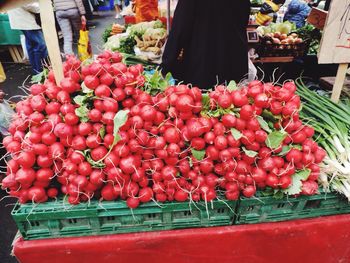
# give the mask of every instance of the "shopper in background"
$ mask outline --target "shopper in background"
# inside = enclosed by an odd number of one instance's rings
[[[54,0],[54,4],[56,12],[56,16],[63,35],[64,41],[64,54],[74,54],[73,49],[73,39],[76,44],[79,37],[79,32],[82,26],[82,25],[86,25],[85,10],[82,0]]]
[[[45,42],[41,28],[36,21],[35,14],[40,14],[39,3],[31,3],[18,8],[14,9],[8,11],[9,20],[11,28],[14,29],[21,30],[25,37],[26,43],[26,47],[28,54],[29,60],[33,70],[33,74],[37,74],[43,71],[42,64],[44,60],[48,57],[48,54]]]
[[[237,1],[227,0],[223,0],[217,5],[213,5],[212,0],[179,0],[174,16],[171,31],[164,51],[162,65],[163,73],[171,72],[175,79],[198,86],[202,89],[211,89],[215,84],[220,84],[234,80],[238,82],[248,73],[248,49],[246,28],[249,20],[250,10],[250,0],[241,0]]]
[[[90,4],[89,0],[82,0],[83,2],[84,7],[85,9],[85,13],[86,11],[85,16],[87,21],[91,20],[93,17],[92,8],[91,10],[92,6],[90,6]]]
[[[289,21],[295,23],[297,28],[303,27],[305,25],[305,21],[309,14],[311,10],[311,8],[308,4],[312,1],[308,0],[292,0],[288,6],[287,11],[284,17],[284,21]]]
[[[121,0],[114,0],[114,5],[116,13],[116,14],[115,18],[118,19],[122,18],[121,14],[122,10],[122,4]]]
[[[133,5],[133,9],[135,13],[136,20],[136,24],[137,23],[156,20],[159,16],[158,5],[158,0],[134,0],[132,1]]]
[[[116,13],[116,17],[114,18],[118,19],[122,18],[121,12],[122,13],[123,11],[123,7],[127,7],[130,3],[129,0],[114,0],[114,4]]]

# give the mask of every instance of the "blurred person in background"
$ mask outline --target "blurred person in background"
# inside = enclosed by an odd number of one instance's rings
[[[57,20],[62,32],[64,40],[64,52],[67,56],[67,54],[74,54],[73,49],[73,40],[75,44],[78,42],[79,32],[82,26],[86,26],[86,21],[85,14],[86,12],[82,0],[53,0],[56,12],[56,16]]]
[[[115,18],[118,19],[122,18],[121,14],[122,10],[122,3],[121,1],[123,0],[114,0],[114,5],[116,13],[116,14]]]
[[[176,8],[170,33],[165,48],[162,60],[162,67],[163,73],[171,72],[175,79],[198,86],[202,89],[211,89],[217,84],[222,84],[234,80],[238,82],[248,74],[248,52],[247,33],[246,28],[249,21],[250,9],[250,0],[241,0],[237,1],[227,0],[223,0],[217,5],[213,5],[212,0],[179,0]]]
[[[309,6],[310,0],[292,0],[289,4],[286,13],[284,17],[284,21],[289,21],[295,23],[297,28],[303,27],[305,25],[305,21],[309,14],[311,10],[311,7]]]
[[[129,0],[114,0],[114,4],[116,13],[116,17],[114,18],[118,19],[122,18],[122,15],[121,14],[123,10],[123,8],[129,6],[130,2]]]
[[[132,2],[133,6],[133,10],[135,13],[136,23],[137,23],[156,20],[159,16],[158,5],[158,0],[133,0]]]
[[[44,60],[48,57],[48,54],[43,34],[41,28],[37,23],[35,14],[40,14],[39,3],[31,3],[18,8],[13,9],[8,11],[9,20],[11,28],[14,29],[21,30],[25,37],[25,42],[30,64],[31,64],[33,73],[34,75],[40,73],[43,69],[42,64]]]

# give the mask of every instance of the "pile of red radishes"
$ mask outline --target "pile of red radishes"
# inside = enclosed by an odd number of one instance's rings
[[[290,81],[281,87],[254,81],[246,87],[237,88],[234,84],[218,86],[208,94],[203,94],[200,89],[186,85],[170,86],[163,92],[152,96],[142,90],[145,79],[142,65],[127,66],[123,64],[121,54],[105,51],[90,65],[83,65],[74,57],[69,57],[64,64],[65,77],[58,87],[51,72],[43,85],[37,83],[30,88],[30,96],[17,104],[15,117],[9,129],[11,135],[4,138],[3,143],[12,159],[8,160],[7,175],[2,182],[2,187],[22,203],[30,201],[40,203],[63,194],[71,204],[88,201],[92,198],[104,200],[125,200],[130,208],[136,208],[140,203],[151,202],[202,200],[209,201],[222,196],[229,200],[236,200],[240,196],[253,197],[258,189],[268,189],[292,195],[302,194],[309,195],[315,194],[318,188],[317,181],[320,170],[318,165],[325,156],[325,151],[312,140],[314,128],[303,124],[299,119],[300,98],[295,94],[296,86]]]

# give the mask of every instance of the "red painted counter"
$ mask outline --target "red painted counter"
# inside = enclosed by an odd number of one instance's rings
[[[17,240],[14,245],[14,253],[21,263],[74,263],[106,263],[110,262],[117,263],[121,262],[130,263],[136,262],[149,263],[198,263],[276,263],[350,263],[350,215],[342,215],[310,219],[275,223],[183,230],[99,236],[76,238],[51,239],[32,241]]]

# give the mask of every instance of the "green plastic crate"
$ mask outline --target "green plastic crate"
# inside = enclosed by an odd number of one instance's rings
[[[0,45],[21,45],[20,39],[20,35],[23,33],[19,30],[13,30],[11,29],[7,14],[0,14]]]
[[[129,209],[123,201],[113,202],[105,202],[91,201],[90,205],[87,203],[72,206],[61,200],[54,202],[49,202],[41,204],[16,204],[12,212],[13,219],[14,219],[20,232],[25,240],[62,237],[77,237],[79,236],[126,233],[178,229],[200,227],[219,226],[232,225],[234,221],[235,212],[237,201],[221,201],[217,200],[208,203],[208,209],[207,210],[204,202],[195,203],[183,203],[173,202],[161,204],[161,207],[152,202],[140,205],[138,208],[133,210]]]
[[[290,198],[276,199],[269,196],[267,197],[261,196],[255,199],[241,198],[237,211],[237,215],[235,219],[235,224],[248,224],[268,222],[274,222],[298,219],[341,214],[350,213],[350,205],[347,200],[334,193],[322,193],[312,196],[300,196],[296,198]]]

